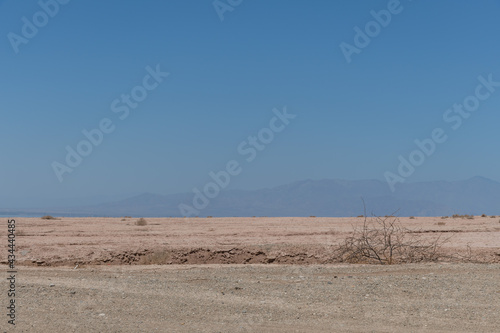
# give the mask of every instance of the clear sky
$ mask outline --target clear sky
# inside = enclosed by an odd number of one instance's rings
[[[417,148],[413,140],[430,138],[434,128],[442,128],[448,137],[406,180],[411,181],[466,179],[478,175],[500,181],[500,86],[455,130],[443,118],[445,111],[475,93],[479,75],[500,82],[500,49],[498,42],[500,1],[442,0],[402,0],[397,8],[392,1],[270,0],[221,0],[216,11],[213,1],[151,0],[70,1],[55,8],[53,0],[43,0],[48,16],[37,1],[2,0],[0,4],[0,142],[2,161],[0,165],[0,187],[3,196],[56,198],[104,195],[119,195],[146,192],[165,194],[189,191],[210,181],[209,172],[225,169],[229,160],[241,162],[242,172],[232,178],[229,188],[251,189],[274,186],[298,180],[331,178],[384,180],[384,172],[397,172],[399,155],[406,157]],[[52,163],[66,164],[67,146],[77,149],[78,143],[86,139],[82,131],[96,129],[104,118],[111,120],[114,131],[103,135],[102,142],[69,173],[64,173],[60,182]],[[274,116],[273,108],[282,111],[285,106],[288,113],[296,115],[250,163],[237,151],[240,144],[266,127]],[[339,45],[344,42],[355,47],[355,26],[365,32],[366,24],[375,20],[370,11],[380,12],[390,7],[395,13],[371,32],[370,42],[351,55],[349,64]],[[159,65],[160,72],[169,72],[157,83],[152,77],[145,83],[156,87],[124,118],[122,95],[143,84],[145,76]],[[114,113],[111,105],[117,99],[120,107],[122,111]]]

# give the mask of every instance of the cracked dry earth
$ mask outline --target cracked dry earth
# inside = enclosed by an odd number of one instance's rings
[[[62,218],[55,220],[42,220],[38,218],[16,218],[18,273],[16,283],[17,324],[15,329],[9,326],[5,315],[0,316],[0,332],[337,332],[500,332],[500,218],[450,219],[418,217],[414,219],[401,218],[402,225],[425,237],[452,236],[443,249],[448,253],[462,252],[469,245],[480,264],[452,262],[428,263],[387,266],[338,264],[332,258],[332,248],[348,235],[353,225],[363,220],[355,218],[203,218],[180,219],[170,218],[147,219],[147,226],[137,226],[132,218]],[[0,285],[0,303],[6,308],[8,281],[2,277]],[[0,264],[7,277],[7,245],[5,241],[0,253]],[[0,239],[7,239],[7,228],[1,228]]]

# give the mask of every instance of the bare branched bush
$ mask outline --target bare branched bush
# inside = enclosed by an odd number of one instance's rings
[[[442,256],[441,251],[442,246],[448,239],[443,240],[439,237],[429,240],[424,239],[422,235],[403,227],[398,217],[390,216],[382,217],[374,216],[370,218],[365,218],[361,226],[354,226],[352,234],[341,243],[338,250],[339,261],[351,263],[363,263],[390,264],[425,262],[436,261]]]

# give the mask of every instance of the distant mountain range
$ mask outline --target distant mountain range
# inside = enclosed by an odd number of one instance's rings
[[[392,193],[386,183],[378,180],[361,180],[357,181],[339,180],[305,180],[272,188],[248,191],[238,190],[221,191],[219,195],[211,200],[204,209],[200,209],[192,215],[222,217],[245,216],[323,216],[340,217],[357,216],[363,214],[363,199],[369,214],[386,215],[396,212],[401,216],[439,216],[457,214],[478,214],[500,215],[500,183],[483,177],[475,177],[467,180],[450,182],[440,181],[399,184],[396,192]],[[122,200],[95,205],[59,209],[35,210],[18,210],[17,214],[46,214],[72,216],[108,216],[175,217],[182,216],[178,205],[183,204],[193,207],[193,193],[162,195],[146,193]],[[6,215],[10,212],[3,210],[0,214]]]

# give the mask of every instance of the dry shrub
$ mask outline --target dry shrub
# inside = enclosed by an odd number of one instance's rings
[[[486,214],[482,214],[481,217],[483,217],[483,218],[488,216]]]
[[[437,225],[442,226],[446,225],[446,222],[438,222]]]
[[[455,218],[470,219],[474,219],[474,215],[469,215],[467,214],[463,215],[455,214],[451,217]]]
[[[41,219],[46,220],[56,220],[58,219],[54,217],[49,215],[44,215],[46,216],[42,216]]]
[[[417,234],[403,227],[398,217],[390,216],[382,217],[374,216],[370,218],[365,218],[361,226],[354,226],[351,235],[340,244],[338,250],[338,259],[343,262],[356,263],[392,264],[436,261],[443,256],[441,252],[442,245],[449,239],[442,240],[439,236],[432,240],[426,240],[422,238],[421,234]]]
[[[312,215],[311,214],[310,218],[316,218],[316,216]]]
[[[415,217],[414,216],[410,216],[409,219],[415,219]]]
[[[141,226],[145,226],[147,225],[147,221],[143,218],[138,219],[135,223],[136,225]]]

